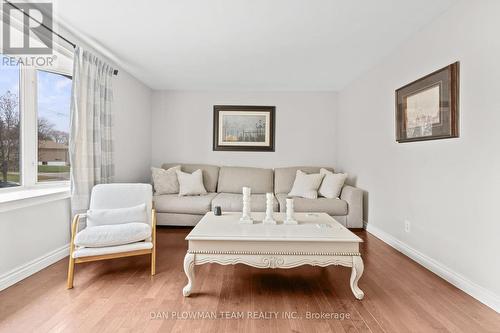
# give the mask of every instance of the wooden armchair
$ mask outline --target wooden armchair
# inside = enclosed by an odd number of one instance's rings
[[[94,261],[141,255],[151,255],[151,275],[155,275],[156,253],[156,216],[152,201],[152,188],[150,184],[106,184],[96,185],[92,191],[89,211],[85,214],[75,214],[71,228],[71,238],[67,285],[68,290],[73,287],[75,264]],[[87,217],[87,226],[79,232],[79,224],[83,217]]]

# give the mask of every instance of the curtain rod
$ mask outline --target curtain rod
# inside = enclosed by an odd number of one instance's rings
[[[66,38],[60,34],[51,29],[43,23],[32,17],[27,13],[8,0],[4,0],[5,2],[14,8],[18,10],[23,14],[42,26],[53,34],[57,36],[64,41],[69,44],[75,49],[77,45]],[[113,74],[116,75],[118,74],[118,70],[114,68]]]

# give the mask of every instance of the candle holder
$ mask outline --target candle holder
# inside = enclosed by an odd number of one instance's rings
[[[239,223],[246,224],[253,224],[254,221],[251,217],[251,188],[247,187],[243,187],[242,191],[243,193],[243,204],[242,215],[239,221]]]
[[[284,220],[284,224],[297,225],[298,223],[294,218],[294,205],[293,198],[287,198],[286,201],[286,219]]]
[[[273,193],[267,193],[266,196],[266,215],[264,220],[263,221],[264,224],[276,224],[276,222],[273,218],[273,205],[274,197]]]

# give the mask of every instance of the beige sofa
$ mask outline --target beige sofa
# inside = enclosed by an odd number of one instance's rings
[[[220,206],[223,211],[242,211],[242,187],[247,186],[252,188],[252,211],[265,211],[266,201],[266,193],[275,193],[274,210],[284,212],[286,208],[285,200],[294,183],[296,172],[299,169],[307,173],[318,173],[321,167],[291,167],[271,169],[260,168],[219,166],[199,164],[180,164],[183,171],[192,172],[198,169],[202,170],[204,184],[208,194],[200,196],[186,196],[180,197],[176,194],[162,195],[154,195],[154,199],[157,216],[157,225],[191,226],[196,224],[206,212],[210,211],[216,206]],[[294,198],[295,212],[325,212],[334,217],[337,221],[350,228],[363,228],[362,220],[363,194],[362,190],[348,185],[344,185],[339,199],[331,199],[320,197],[316,199]],[[166,169],[179,164],[170,163],[161,165]]]

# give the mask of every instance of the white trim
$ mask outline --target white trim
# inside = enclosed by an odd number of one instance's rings
[[[378,238],[387,244],[437,275],[453,285],[499,313],[500,313],[500,297],[492,292],[477,284],[439,262],[418,251],[377,227],[369,223],[364,222],[364,227],[369,233]]]
[[[67,244],[50,252],[21,266],[18,267],[0,276],[0,291],[7,288],[24,279],[32,275],[69,255],[69,244]]]
[[[22,148],[21,162],[22,160],[22,181],[21,186],[26,187],[30,187],[36,184],[38,163],[37,165],[37,153],[38,147],[37,136],[38,128],[36,112],[37,107],[36,72],[32,67],[20,65],[21,77],[20,101],[22,126],[21,136]]]
[[[69,186],[55,187],[48,187],[36,186],[38,187],[16,189],[11,191],[0,193],[0,213],[16,209],[23,208],[48,202],[70,198],[70,191]]]

